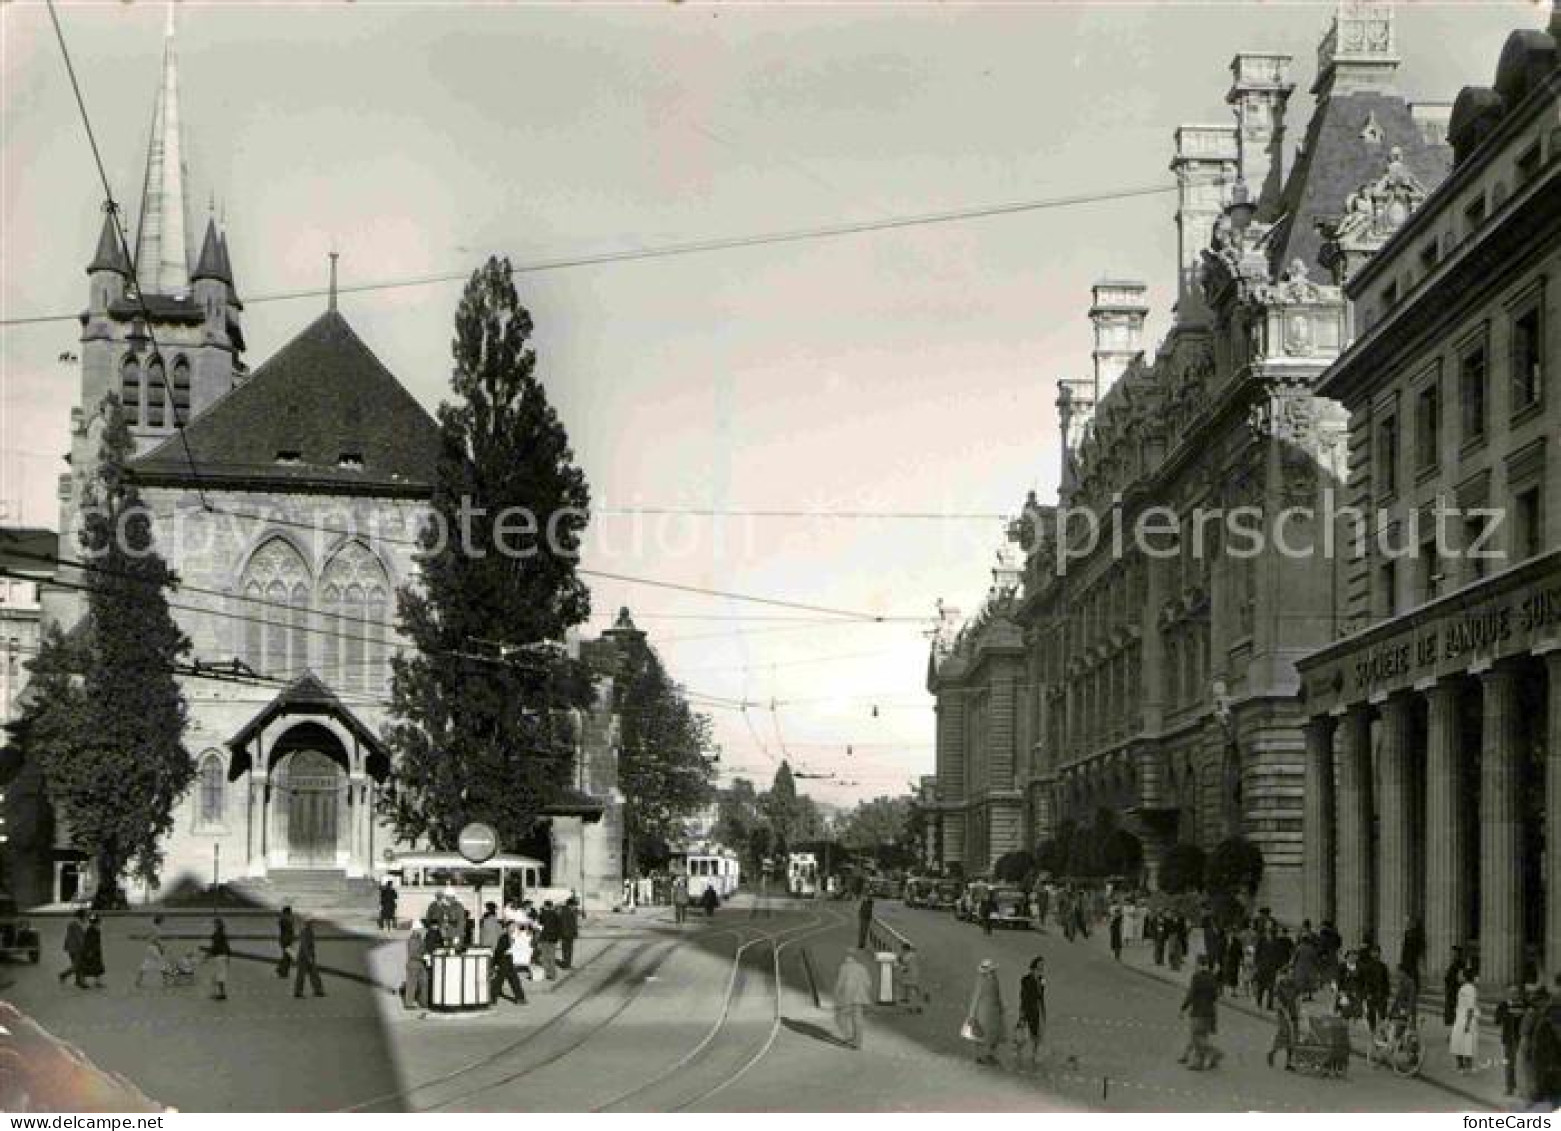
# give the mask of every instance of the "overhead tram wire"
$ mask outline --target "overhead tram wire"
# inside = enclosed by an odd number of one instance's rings
[[[124,260],[135,271],[137,265],[131,255],[119,205],[115,199],[59,18],[54,0],[46,0],[47,6],[81,119],[105,196],[104,208],[111,220]],[[185,433],[185,423],[181,416],[167,377],[168,365],[147,368],[155,370],[192,476],[197,494],[204,509],[211,510],[211,505]],[[132,279],[135,299],[141,311],[143,327],[154,358],[161,359],[161,351],[152,328],[152,317],[137,276]],[[12,324],[8,320],[0,325]]]
[[[857,222],[841,223],[731,237],[722,237],[540,260],[512,266],[513,274],[531,274],[593,266],[674,258],[700,254],[792,244],[1059,209],[1176,192],[1179,186],[1164,184],[1009,202]],[[444,272],[383,281],[338,286],[337,294],[377,292],[466,281],[472,272]],[[326,296],[329,290],[314,287],[247,297],[246,305]],[[0,320],[0,327],[74,320],[74,314],[24,316]],[[48,0],[52,14],[54,0]]]

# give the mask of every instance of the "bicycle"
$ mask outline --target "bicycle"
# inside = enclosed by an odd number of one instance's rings
[[[1425,1047],[1417,1025],[1410,1018],[1395,1017],[1382,1020],[1372,1034],[1367,1050],[1367,1062],[1378,1067],[1390,1067],[1398,1075],[1409,1077],[1417,1075],[1423,1066],[1425,1055]]]

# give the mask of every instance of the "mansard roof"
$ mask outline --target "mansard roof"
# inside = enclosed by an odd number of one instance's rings
[[[1276,275],[1300,258],[1315,278],[1327,278],[1329,273],[1319,257],[1323,241],[1317,224],[1343,214],[1348,196],[1380,175],[1390,152],[1397,146],[1407,167],[1429,191],[1442,181],[1451,167],[1452,153],[1445,141],[1433,140],[1413,117],[1409,104],[1399,95],[1378,89],[1333,94],[1322,101],[1310,119],[1306,140],[1280,195],[1278,229],[1270,238],[1271,266]]]
[[[243,382],[189,422],[182,442],[176,434],[133,463],[134,472],[144,481],[194,483],[189,464],[192,458],[202,482],[360,493],[422,495],[432,487],[440,444],[437,424],[336,311],[326,311]]]

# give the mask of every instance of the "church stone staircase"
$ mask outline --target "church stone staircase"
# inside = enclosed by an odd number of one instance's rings
[[[378,907],[377,888],[372,878],[362,877],[349,878],[340,870],[290,869],[272,869],[267,877],[229,882],[228,889],[241,898],[270,907],[291,906],[295,912],[355,918],[376,916]]]

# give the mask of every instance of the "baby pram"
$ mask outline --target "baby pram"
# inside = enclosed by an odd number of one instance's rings
[[[192,985],[196,982],[197,958],[194,954],[186,954],[177,958],[166,961],[162,970],[162,978],[165,986],[179,986]]]
[[[1316,1014],[1301,1017],[1297,1039],[1291,1051],[1291,1062],[1297,1070],[1325,1076],[1346,1077],[1351,1053],[1347,1019],[1339,1016]]]

